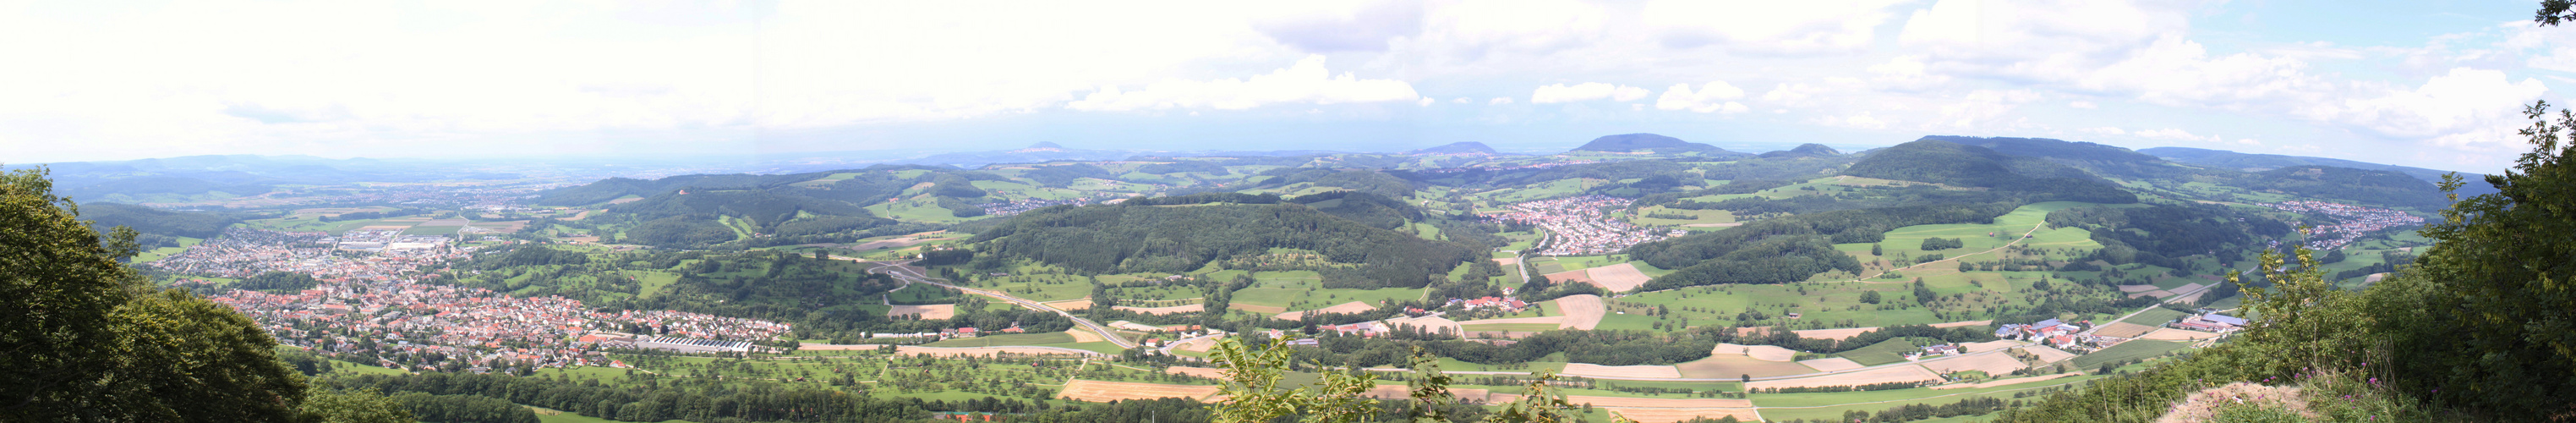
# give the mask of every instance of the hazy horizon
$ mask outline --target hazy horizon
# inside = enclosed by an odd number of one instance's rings
[[[0,31],[31,42],[0,46],[30,64],[1,70],[0,141],[13,163],[125,160],[210,154],[452,159],[580,157],[781,157],[826,152],[990,151],[1049,141],[1083,149],[1400,151],[1469,140],[1516,152],[1561,151],[1603,134],[1656,133],[1719,146],[1821,144],[1850,147],[1894,145],[1928,135],[2055,138],[2138,149],[2169,146],[2322,157],[2470,172],[2496,172],[2521,151],[2519,108],[2576,79],[2576,37],[2532,26],[2525,2],[2123,2],[1854,1],[1818,2],[1326,2],[1289,6],[1146,2],[1018,5],[750,2],[431,4],[278,3],[28,4],[0,10]]]

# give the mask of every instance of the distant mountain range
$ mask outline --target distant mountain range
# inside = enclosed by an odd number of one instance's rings
[[[270,192],[280,185],[335,185],[362,182],[415,182],[449,180],[502,180],[522,178],[519,174],[460,171],[455,167],[422,160],[390,160],[365,158],[335,159],[301,155],[202,155],[138,160],[25,164],[9,164],[6,169],[48,168],[59,192],[80,199],[132,202],[175,200],[218,195],[249,196]]]
[[[1448,144],[1427,148],[1407,151],[1402,154],[1410,155],[1443,154],[1472,154],[1495,155],[1500,153],[1486,145],[1479,142],[1468,141]]]
[[[1688,142],[1672,137],[1648,133],[1635,133],[1599,137],[1572,150],[1621,153],[1647,153],[1668,154],[1691,153],[1714,157],[1748,157],[1752,154],[1729,151],[1712,145]]]

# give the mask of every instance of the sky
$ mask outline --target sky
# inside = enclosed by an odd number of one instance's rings
[[[1467,140],[1514,152],[1556,152],[1601,135],[1647,132],[1714,144],[1885,146],[1933,135],[2045,137],[2137,148],[2173,146],[2326,157],[2473,172],[2501,171],[2524,150],[2522,108],[2576,81],[2576,29],[2531,25],[2535,1],[2471,0],[2352,1],[1651,0],[1580,2],[1546,0],[1225,2],[1221,1],[278,1],[0,2],[0,145],[0,162],[29,163],[226,154],[301,154],[340,158],[674,157],[995,150],[1047,141],[1083,149],[1399,151]]]

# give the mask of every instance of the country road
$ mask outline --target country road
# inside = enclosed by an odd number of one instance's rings
[[[947,284],[921,274],[907,266],[911,261],[887,262],[872,262],[849,257],[831,256],[835,259],[852,261],[877,266],[868,270],[871,273],[887,274],[907,283],[921,283],[950,288],[1003,300],[1034,310],[1049,311],[1063,316],[1091,331],[1098,333],[1102,338],[1123,348],[1134,348],[1139,346],[1102,325],[1060,309],[1055,308],[1036,301],[1015,297],[999,292]]]

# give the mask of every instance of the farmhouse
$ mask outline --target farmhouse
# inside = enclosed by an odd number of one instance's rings
[[[2243,319],[2214,313],[2187,317],[2179,321],[2166,325],[2173,328],[2208,332],[2231,332],[2237,330],[2245,325],[2247,321]]]
[[[1502,308],[1508,311],[1516,312],[1527,307],[1527,303],[1516,298],[1498,297],[1487,296],[1475,299],[1451,299],[1448,304],[1460,306],[1468,310],[1474,310],[1484,308]]]

